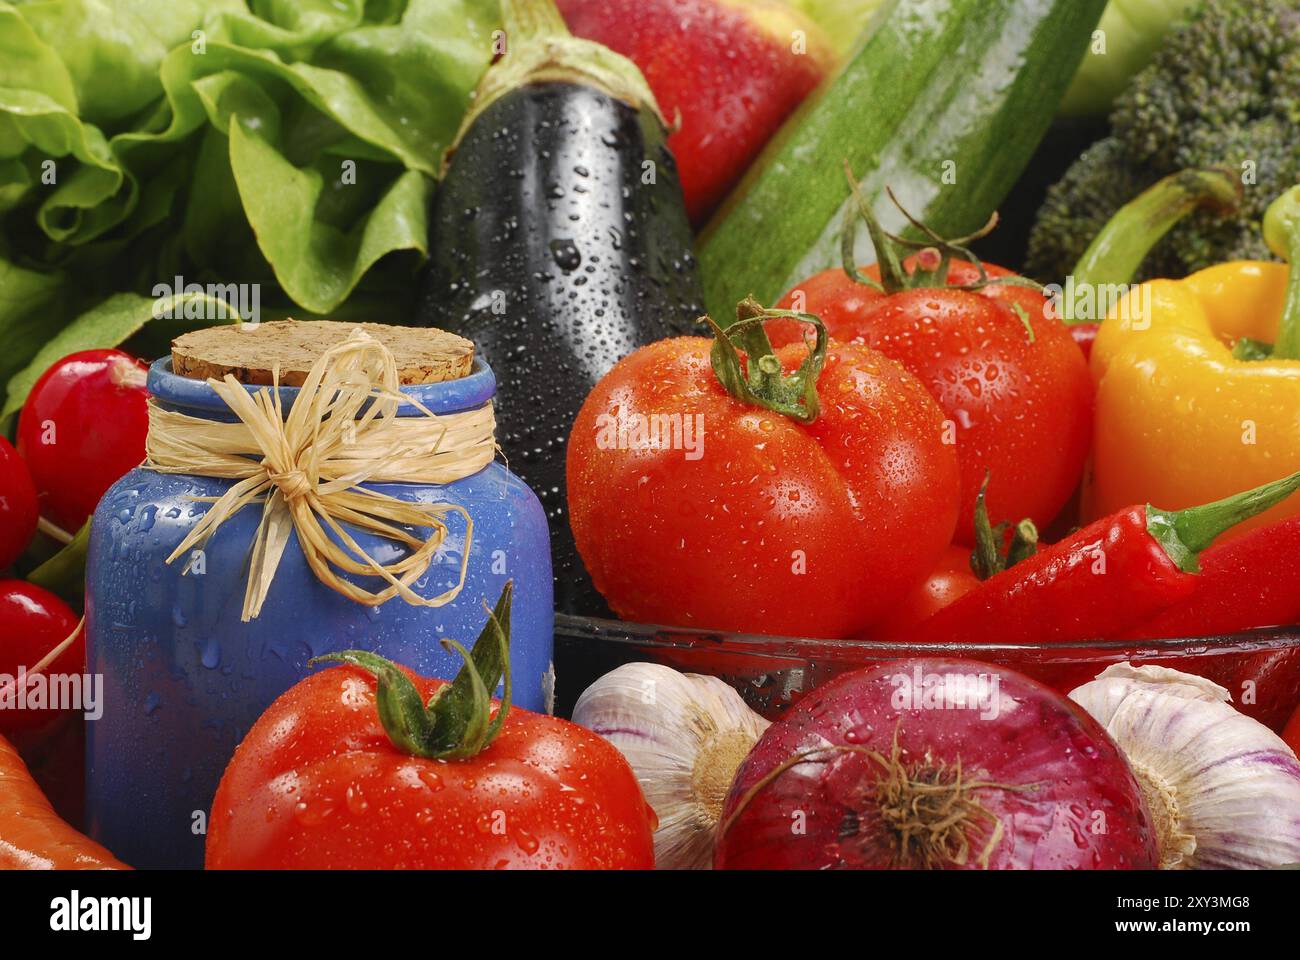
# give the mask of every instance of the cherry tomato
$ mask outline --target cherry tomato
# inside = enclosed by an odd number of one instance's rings
[[[79,618],[58,596],[26,580],[0,580],[0,734],[8,736],[48,724],[66,712],[49,709],[17,709],[15,684],[19,667],[31,669],[77,628]],[[47,676],[84,673],[85,668],[85,650],[84,631],[80,631],[72,644],[43,671]]]
[[[953,545],[946,550],[928,578],[909,591],[895,606],[887,618],[872,628],[870,632],[872,637],[895,639],[906,643],[908,630],[967,593],[981,582],[971,568],[971,551],[968,547]]]
[[[1070,332],[1072,337],[1086,359],[1089,359],[1100,327],[1099,323],[1078,323],[1069,325]]]
[[[144,460],[148,420],[145,389],[147,365],[121,351],[100,349],[71,354],[51,366],[35,384],[19,417],[18,448],[27,462],[40,495],[41,512],[70,533],[81,528],[109,486]]]
[[[1091,438],[1092,386],[1085,360],[1066,325],[1045,315],[1045,299],[1037,290],[1011,285],[990,285],[976,292],[954,289],[979,279],[973,265],[954,261],[947,288],[917,287],[888,295],[853,280],[841,269],[824,271],[798,285],[782,299],[780,306],[819,315],[834,339],[867,345],[897,360],[925,383],[945,412],[956,438],[962,488],[956,542],[972,544],[974,503],[987,472],[990,476],[987,499],[991,523],[1029,518],[1044,529],[1069,500],[1079,482]],[[803,328],[789,320],[768,323],[774,345],[802,339]],[[989,277],[1007,277],[1011,271],[987,264]],[[862,271],[878,280],[880,271],[874,265]],[[911,272],[914,257],[903,264]]]
[[[929,572],[949,542],[956,521],[958,478],[955,450],[943,442],[943,414],[919,381],[899,365],[871,349],[831,342],[817,386],[822,410],[812,425],[735,399],[725,391],[710,366],[710,339],[678,338],[648,345],[619,362],[593,390],[577,416],[568,447],[567,472],[572,525],[578,549],[598,589],[623,618],[689,627],[835,638],[854,636],[886,613],[890,604]],[[807,353],[802,345],[777,351],[782,367],[792,372]],[[638,442],[638,434],[657,425],[670,432],[660,444]],[[678,423],[678,444],[671,439],[671,424]]]
[[[12,445],[0,436],[0,570],[9,567],[26,548],[36,530],[39,517],[36,489],[27,466]]]
[[[206,866],[211,869],[484,869],[508,867],[599,869],[653,867],[653,815],[628,764],[611,744],[576,724],[512,707],[499,734],[484,751],[464,760],[432,760],[403,753],[392,743],[379,720],[375,700],[376,681],[369,673],[352,667],[335,667],[309,676],[276,700],[253,726],[231,759],[215,796],[206,844]],[[422,678],[406,670],[426,703],[445,682]]]

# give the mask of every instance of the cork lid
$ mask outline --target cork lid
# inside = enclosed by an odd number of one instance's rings
[[[350,336],[358,327],[393,351],[401,384],[424,384],[458,379],[470,374],[475,353],[472,341],[435,328],[414,328],[373,323],[284,320],[251,325],[229,324],[201,329],[176,338],[172,344],[173,372],[191,379],[223,378],[228,373],[244,384],[271,385],[273,365],[278,362],[281,386],[301,386],[311,365],[327,349]]]

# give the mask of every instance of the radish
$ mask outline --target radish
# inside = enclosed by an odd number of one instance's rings
[[[147,364],[116,349],[92,349],[67,355],[49,367],[35,383],[18,418],[17,449],[27,464],[39,494],[41,514],[68,533],[75,533],[85,523],[108,488],[144,459],[149,417],[147,403]]]
[[[1097,722],[1059,693],[1004,667],[953,659],[913,659],[844,674],[810,694],[764,734],[739,769],[726,800],[715,846],[714,868],[1001,869],[1153,869],[1158,863],[1155,833],[1137,781],[1120,751]]]

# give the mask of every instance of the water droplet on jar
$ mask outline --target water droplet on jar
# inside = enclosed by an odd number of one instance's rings
[[[205,643],[201,655],[201,662],[204,667],[208,669],[214,669],[220,664],[221,652],[220,646],[218,640],[214,637],[210,637]]]

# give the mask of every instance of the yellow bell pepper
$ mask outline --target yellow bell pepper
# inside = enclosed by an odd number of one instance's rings
[[[1300,470],[1300,271],[1271,262],[1234,262],[1211,267],[1180,281],[1158,280],[1131,289],[1101,324],[1090,362],[1097,387],[1094,450],[1089,510],[1099,516],[1135,503],[1155,502],[1172,510],[1212,501]],[[1293,263],[1300,263],[1300,187],[1275,201],[1266,218],[1265,235],[1272,249]],[[1300,513],[1300,499],[1292,498],[1238,528],[1234,533]]]

